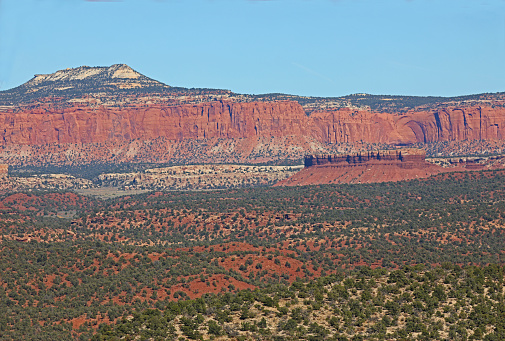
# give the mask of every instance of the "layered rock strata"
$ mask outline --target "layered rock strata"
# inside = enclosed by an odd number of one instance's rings
[[[19,112],[7,111],[0,112],[0,145],[39,145],[47,143],[96,143],[108,141],[122,142],[137,139],[145,140],[163,137],[176,141],[188,139],[225,138],[231,139],[261,136],[282,136],[297,135],[310,136],[322,143],[350,143],[354,142],[404,144],[466,140],[500,140],[505,138],[505,108],[477,107],[446,108],[431,112],[412,112],[400,115],[373,112],[362,110],[342,109],[330,112],[318,112],[308,116],[296,101],[240,103],[218,101],[192,105],[169,106],[151,105],[124,108],[106,107],[76,106],[60,110],[48,108],[42,108]]]
[[[331,112],[320,112],[310,115],[311,133],[321,142],[330,143],[344,142],[349,143],[362,141],[370,143],[405,144],[438,142],[444,141],[483,140],[500,140],[505,138],[505,107],[485,107],[479,106],[477,107],[447,107],[431,111],[413,111],[399,115],[358,110],[344,109]]]
[[[308,167],[326,165],[349,166],[363,165],[380,164],[397,165],[402,168],[413,168],[415,167],[422,168],[427,165],[425,160],[426,156],[425,151],[418,149],[404,149],[400,150],[393,150],[373,151],[365,153],[357,153],[353,155],[348,154],[324,155],[305,155],[304,166]]]
[[[0,132],[0,145],[38,145],[50,143],[99,143],[109,141],[123,142],[136,139],[147,140],[163,137],[175,141],[190,139],[223,138],[230,139],[260,136],[305,135],[309,132],[306,125],[308,119],[298,102],[282,102],[264,103],[258,102],[252,103],[213,102],[196,105],[187,105],[168,107],[159,105],[129,108],[122,108],[78,106],[58,111],[43,109],[14,113],[0,113],[0,120],[2,128]]]
[[[224,101],[215,101],[205,103],[170,106],[161,104],[149,104],[126,107],[79,105],[62,109],[46,106],[24,110],[20,109],[0,109],[0,161],[9,162],[23,159],[24,164],[32,162],[43,153],[48,163],[61,162],[61,159],[68,159],[75,163],[87,163],[91,160],[103,162],[130,162],[133,155],[151,154],[156,148],[151,141],[163,139],[164,147],[164,162],[179,161],[172,157],[189,158],[197,152],[209,159],[204,162],[216,162],[213,158],[218,155],[238,161],[296,159],[306,154],[331,151],[336,144],[408,145],[412,144],[460,141],[502,140],[505,136],[505,107],[446,107],[431,111],[414,111],[399,115],[344,108],[329,112],[316,112],[308,116],[300,105],[292,101],[239,103]],[[271,146],[282,145],[281,149],[271,153]],[[129,145],[127,152],[121,151],[124,145]],[[80,156],[73,155],[77,148]],[[119,154],[123,155],[121,159],[116,159]],[[95,155],[98,147],[100,155]]]

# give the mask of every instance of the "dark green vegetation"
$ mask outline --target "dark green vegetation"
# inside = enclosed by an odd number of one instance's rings
[[[35,102],[55,102],[69,100],[73,98],[86,97],[92,94],[99,94],[119,103],[129,98],[135,98],[139,96],[154,96],[158,97],[171,96],[198,96],[202,95],[211,96],[219,96],[231,93],[227,90],[199,88],[193,88],[171,87],[155,81],[156,82],[143,88],[125,89],[118,88],[116,85],[110,86],[99,81],[93,82],[88,82],[78,81],[70,82],[69,81],[52,83],[47,87],[42,87],[40,91],[35,92],[27,91],[31,88],[25,84],[9,90],[4,91],[0,91],[0,105],[13,105],[30,103]],[[71,86],[71,88],[62,90],[54,91],[57,86],[64,87]]]
[[[136,312],[122,319],[114,327],[102,326],[92,340],[133,340],[137,337],[143,340],[175,340],[180,337],[191,339],[206,339],[217,337],[241,340],[408,340],[504,340],[505,336],[504,268],[496,266],[462,268],[446,264],[426,272],[422,266],[408,267],[393,271],[380,270],[363,267],[346,275],[341,273],[307,283],[295,282],[291,286],[277,285],[254,291],[242,291],[236,294],[207,295],[195,300],[167,303],[162,310],[152,309]]]
[[[367,107],[374,111],[381,112],[400,113],[420,107],[433,109],[440,105],[450,105],[470,101],[496,100],[505,98],[505,93],[489,93],[452,97],[420,96],[385,95],[355,94],[338,97],[322,97],[300,96],[274,93],[272,94],[251,95],[254,100],[269,101],[290,100],[299,102],[305,109],[309,113],[316,110],[324,110],[324,108],[334,108],[345,107],[349,105],[360,108]]]
[[[214,95],[217,100],[222,96],[229,96],[239,101],[278,101],[287,100],[296,101],[305,108],[307,114],[320,110],[345,107],[349,105],[360,108],[369,108],[373,111],[395,113],[402,113],[419,107],[432,109],[440,105],[458,104],[469,101],[504,100],[505,93],[489,93],[450,97],[422,96],[384,95],[360,94],[355,94],[337,97],[319,97],[303,96],[275,93],[254,95],[242,94],[237,94],[228,90],[199,88],[171,87],[149,79],[151,83],[144,88],[124,89],[104,84],[100,81],[85,82],[81,81],[52,83],[47,88],[43,87],[37,92],[30,91],[30,86],[26,83],[18,87],[4,91],[0,91],[0,105],[13,105],[21,103],[29,103],[35,101],[45,101],[45,98],[51,98],[51,101],[71,99],[77,97],[84,97],[94,94],[106,95],[110,99],[121,102],[130,97],[145,96],[166,97],[189,96],[207,96],[211,101]],[[64,90],[59,90],[55,97],[55,89],[59,87],[71,87]]]
[[[182,165],[189,165],[193,164],[180,162],[174,163],[157,163],[143,162],[121,163],[107,163],[91,162],[93,163],[70,165],[57,165],[49,164],[40,166],[26,165],[21,166],[17,165],[9,165],[9,175],[13,177],[27,177],[45,174],[66,174],[81,178],[92,180],[99,184],[97,177],[101,174],[106,173],[118,173],[141,172],[147,169],[168,167]],[[281,159],[273,161],[253,164],[255,166],[269,166],[273,165],[280,166],[294,166],[303,164],[303,159]],[[237,165],[245,165],[250,166],[250,163],[233,163]]]
[[[410,337],[462,339],[480,334],[491,339],[503,330],[497,320],[503,313],[503,274],[501,268],[487,264],[503,264],[505,255],[505,174],[501,171],[445,174],[422,181],[361,185],[338,185],[197,192],[153,193],[102,201],[67,193],[30,193],[0,196],[0,312],[0,340],[89,338],[99,326],[132,315],[134,321],[111,331],[102,326],[101,335],[133,331],[151,317],[169,328],[161,332],[175,333],[164,321],[171,320],[176,332],[195,338],[206,330],[225,335],[250,333],[273,339],[277,337],[316,339],[331,336],[368,339],[368,335],[380,336],[390,332],[397,339]],[[226,325],[228,318],[217,313],[227,310],[241,321],[230,330]],[[186,308],[202,300],[186,301],[202,297],[207,308]],[[303,282],[329,276],[306,287]],[[342,284],[349,296],[339,296]],[[161,315],[155,311],[139,312],[151,308],[161,309]],[[239,290],[261,288],[257,293]],[[439,328],[437,317],[447,327]],[[273,313],[260,312],[268,307]],[[362,266],[380,269],[372,271]]]
[[[189,97],[204,96],[210,101],[225,98],[231,98],[236,101],[272,101],[289,100],[296,101],[302,105],[308,114],[317,110],[325,110],[350,106],[362,108],[367,107],[375,111],[395,113],[402,112],[419,107],[432,109],[440,105],[450,105],[459,104],[470,101],[502,101],[505,97],[505,93],[489,93],[452,97],[383,95],[357,94],[337,97],[318,97],[293,95],[276,93],[253,95],[234,93],[228,90],[216,89],[172,87],[136,72],[126,65],[117,64],[110,67],[94,67],[82,66],[74,69],[60,70],[58,77],[50,77],[43,79],[35,77],[31,80],[17,87],[0,92],[0,105],[15,105],[23,103],[44,102],[54,103],[75,98],[83,98],[91,95],[107,97],[107,102],[124,103],[125,99],[146,96],[161,98],[177,98],[181,96]],[[119,70],[127,71],[137,75],[132,79],[113,76]],[[74,76],[89,73],[86,77],[74,77]]]
[[[14,165],[10,166],[9,172],[10,176],[17,177],[26,177],[44,174],[66,174],[81,178],[92,180],[96,178],[99,175],[105,173],[121,173],[136,172],[151,168],[162,167],[167,167],[172,165],[166,164],[142,163],[125,163],[121,164],[89,163],[90,164],[78,165],[58,165],[36,166],[18,166]]]

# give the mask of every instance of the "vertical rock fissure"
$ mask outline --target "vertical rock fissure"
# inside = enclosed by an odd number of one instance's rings
[[[442,128],[440,118],[439,112],[435,112],[434,115],[437,127],[437,142],[440,141]]]
[[[478,108],[479,114],[479,140],[482,140],[482,108],[480,107]]]

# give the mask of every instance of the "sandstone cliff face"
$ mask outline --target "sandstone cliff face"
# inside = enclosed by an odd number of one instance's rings
[[[477,107],[466,107],[462,108],[447,108],[441,109],[435,112],[415,112],[401,117],[398,121],[398,126],[407,127],[414,133],[416,142],[426,143],[429,142],[471,140],[499,140],[505,138],[505,108]]]
[[[411,112],[404,115],[396,115],[363,111],[354,111],[346,109],[328,113],[316,113],[311,116],[311,123],[316,128],[312,130],[318,140],[327,143],[334,143],[339,142],[350,143],[362,141],[369,143],[404,144],[436,142],[445,141],[480,140],[497,140],[505,138],[505,108],[477,107],[464,107],[460,108],[446,108],[431,112]]]
[[[212,102],[195,105],[186,105],[171,107],[153,106],[119,109],[102,107],[96,110],[88,107],[65,108],[62,113],[46,110],[36,110],[18,113],[0,113],[0,121],[3,129],[0,133],[0,143],[6,145],[39,145],[49,143],[96,143],[110,141],[126,141],[135,139],[148,140],[161,137],[176,141],[191,139],[221,138],[230,139],[262,136],[307,135],[306,127],[307,117],[300,105],[294,102],[254,103],[240,103]]]
[[[115,107],[80,105],[59,110],[48,107],[21,111],[0,111],[0,162],[29,163],[36,159],[40,162],[59,163],[63,162],[86,163],[91,160],[105,162],[140,162],[154,159],[166,162],[224,162],[263,162],[281,159],[300,159],[304,154],[335,153],[337,144],[404,144],[437,142],[444,141],[505,140],[505,107],[447,107],[433,111],[410,112],[400,115],[372,112],[364,110],[341,109],[329,112],[316,112],[308,116],[296,101],[238,103],[225,101],[211,102],[173,106],[149,104],[119,108]]]
[[[478,107],[446,108],[433,112],[413,112],[403,115],[396,115],[359,110],[343,109],[331,112],[317,112],[308,117],[297,102],[284,101],[280,102],[256,102],[250,103],[212,102],[195,105],[185,105],[169,107],[158,105],[118,109],[107,107],[93,108],[86,106],[78,106],[60,111],[40,109],[17,113],[0,113],[0,121],[3,129],[0,133],[0,145],[39,145],[49,143],[97,143],[111,141],[148,140],[161,137],[176,141],[191,139],[207,139],[217,138],[230,139],[275,136],[310,136],[323,143],[354,143],[359,142],[393,144],[403,144],[466,140],[497,140],[505,138],[505,108]]]
[[[354,143],[362,141],[369,143],[385,143],[389,144],[410,143],[414,136],[409,130],[404,131],[398,126],[394,115],[382,113],[373,113],[368,111],[345,109],[341,109],[333,112],[317,112],[310,116],[312,129],[312,134],[320,141],[326,143]]]

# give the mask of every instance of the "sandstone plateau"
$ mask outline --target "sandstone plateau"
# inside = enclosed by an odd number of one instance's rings
[[[239,95],[225,90],[172,88],[142,75],[125,65],[114,65],[110,67],[93,68],[87,67],[63,70],[50,75],[38,75],[20,87],[0,93],[0,162],[21,165],[145,162],[187,163],[218,162],[267,162],[283,160],[300,160],[304,155],[355,151],[393,145],[418,145],[449,142],[488,141],[505,141],[505,96],[501,94],[486,94],[447,99],[439,98],[388,97],[367,95],[356,95],[343,98],[314,98],[274,94],[261,96]],[[408,103],[426,103],[414,108]]]
[[[60,111],[48,109],[36,109],[25,112],[7,113],[0,113],[0,121],[3,129],[0,133],[0,145],[38,145],[47,144],[121,142],[137,139],[146,140],[162,137],[175,141],[220,138],[227,139],[268,136],[307,135],[307,118],[301,106],[297,102],[250,103],[212,102],[197,105],[167,106],[154,105],[137,108],[116,109],[108,107],[92,108],[85,106],[70,107]]]

